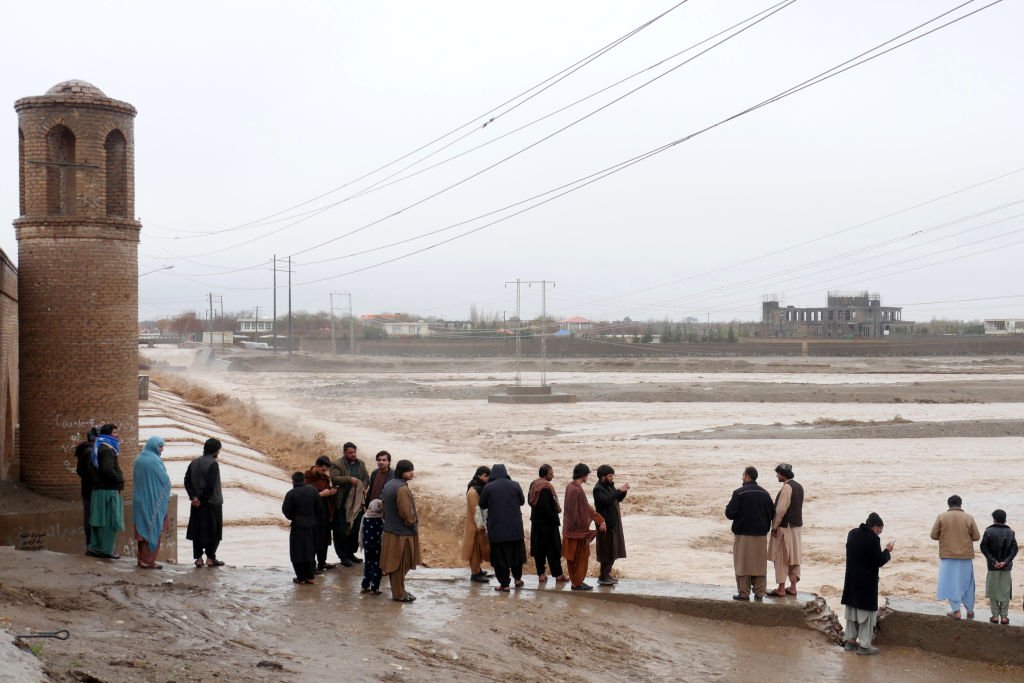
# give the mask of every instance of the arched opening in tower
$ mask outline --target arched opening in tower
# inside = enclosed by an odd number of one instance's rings
[[[71,130],[61,124],[51,129],[47,136],[47,215],[75,215],[76,193],[75,150],[76,140]]]
[[[127,180],[128,175],[127,160],[127,142],[121,131],[115,129],[108,134],[104,145],[106,160],[106,212],[108,216],[126,217],[128,213]]]

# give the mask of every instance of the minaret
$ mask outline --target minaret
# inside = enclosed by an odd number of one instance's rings
[[[134,106],[110,98],[90,83],[74,80],[56,85],[43,95],[19,99],[15,104],[19,122],[20,217],[14,221],[18,247],[20,406],[19,448],[22,481],[45,495],[69,499],[78,497],[79,481],[75,473],[74,450],[91,425],[117,423],[122,443],[120,466],[129,480],[138,446],[138,293],[137,250],[141,225],[134,217]]]

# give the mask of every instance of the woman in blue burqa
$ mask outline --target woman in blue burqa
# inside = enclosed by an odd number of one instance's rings
[[[171,483],[161,456],[164,446],[164,440],[157,435],[149,438],[144,448],[135,461],[134,468],[134,489],[132,509],[132,516],[138,548],[137,558],[139,568],[158,569],[163,567],[156,562],[162,533],[166,530],[168,506],[171,492]]]

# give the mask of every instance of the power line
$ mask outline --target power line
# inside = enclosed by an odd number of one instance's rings
[[[475,233],[540,206],[650,158],[734,120],[869,62],[883,55],[905,46],[996,5],[1004,0],[994,0],[987,5],[960,16],[875,54],[871,53],[976,1],[968,1],[935,17],[819,74],[754,105],[710,125],[591,175],[563,186],[576,185],[569,189],[509,215],[442,241],[374,264],[335,275],[299,283],[298,285],[312,284],[350,275],[392,263],[427,251]],[[532,198],[516,204],[524,203]]]
[[[736,26],[746,25],[698,53],[584,115],[493,163],[412,203],[344,233],[304,249],[292,252],[293,256],[305,254],[376,226],[458,187],[498,167],[557,136],[648,86],[750,29],[791,5],[798,0],[784,0],[779,3],[757,13]],[[203,256],[226,251],[257,241],[281,232],[300,222],[304,222],[340,204],[373,190],[364,190],[309,213],[304,218],[277,228],[269,232],[242,242],[193,256]],[[698,45],[708,42],[711,38],[701,41]],[[690,46],[685,52],[696,46]]]
[[[481,130],[570,76],[628,40],[688,2],[688,0],[681,0],[662,12],[583,58],[485,112],[470,119],[461,125],[405,154],[364,174],[328,191],[288,208],[236,226],[204,233],[209,236],[242,229],[249,227],[314,202],[363,180],[422,151],[470,126],[478,124],[481,119],[487,119],[469,133]],[[449,143],[420,160],[421,161],[445,149],[455,143]],[[511,104],[505,111],[494,113]],[[457,142],[466,136],[458,138]]]

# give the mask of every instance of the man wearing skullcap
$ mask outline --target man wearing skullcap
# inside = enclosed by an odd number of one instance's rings
[[[217,438],[210,438],[204,444],[203,455],[193,460],[186,471],[184,485],[191,502],[186,538],[192,541],[195,566],[199,568],[204,566],[202,557],[206,554],[206,567],[219,567],[226,564],[217,558],[216,552],[222,538],[223,516],[222,512],[223,500],[219,467],[217,460],[222,444]]]
[[[768,555],[774,564],[777,588],[767,593],[768,597],[783,597],[797,594],[797,584],[800,578],[800,568],[802,552],[802,508],[804,500],[803,486],[795,481],[792,465],[783,462],[775,468],[777,478],[783,485],[775,500],[775,513],[768,550]],[[785,584],[787,577],[791,583],[788,589]]]

